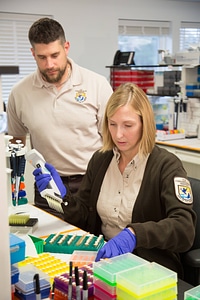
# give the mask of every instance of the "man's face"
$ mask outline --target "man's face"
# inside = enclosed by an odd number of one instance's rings
[[[59,83],[66,78],[68,74],[67,73],[66,69],[67,65],[67,55],[70,47],[69,42],[65,42],[63,45],[58,39],[57,41],[49,43],[50,44],[35,44],[33,49],[32,47],[31,50],[34,57],[38,67],[41,73],[44,80],[50,83]]]

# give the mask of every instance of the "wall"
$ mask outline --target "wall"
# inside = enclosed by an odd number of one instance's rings
[[[114,55],[118,47],[117,34],[118,36],[118,18],[149,20],[165,20],[173,21],[172,35],[173,41],[173,53],[177,52],[179,47],[179,29],[181,21],[199,21],[200,2],[196,3],[192,1],[158,0],[100,0],[56,0],[36,0],[32,1],[22,0],[1,0],[0,11],[5,12],[40,14],[50,14],[62,24],[66,32],[67,37],[71,43],[70,55],[75,61],[81,65],[91,69],[109,77],[109,70],[104,67],[107,65],[111,65],[113,61]]]
[[[6,167],[5,150],[4,133],[0,133],[0,175],[1,191],[0,198],[1,202],[0,217],[1,246],[0,249],[0,269],[1,267],[0,276],[0,297],[2,300],[6,299],[7,300],[11,300],[11,290],[10,281],[11,277],[10,266],[10,252],[9,237],[8,214],[8,202],[5,200],[8,199],[7,194],[7,182]],[[3,104],[1,96],[1,74],[0,76],[0,113],[4,112],[3,111]]]
[[[173,22],[172,32],[173,46],[173,54],[179,50],[179,29],[181,21],[199,21],[200,2],[171,0],[142,0],[138,1],[134,0],[72,0],[74,1],[66,0],[36,0],[32,1],[22,0],[1,0],[0,12],[6,12],[17,13],[46,14],[51,15],[61,23],[65,29],[66,35],[71,44],[70,55],[76,62],[83,66],[105,75],[109,80],[109,69],[104,67],[112,64],[115,52],[118,48],[118,18],[149,20],[168,20]],[[188,115],[183,124],[187,126],[191,131],[195,131],[200,117],[200,104],[198,99],[193,99],[188,105]],[[33,200],[33,179],[31,166],[27,165],[26,172],[26,183],[28,198],[31,203]]]

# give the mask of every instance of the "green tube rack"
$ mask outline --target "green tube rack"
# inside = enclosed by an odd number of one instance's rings
[[[72,254],[75,250],[88,251],[98,251],[104,244],[104,239],[102,234],[98,237],[92,234],[78,235],[74,234],[52,234],[47,237],[47,238],[44,243],[44,252],[57,253]]]

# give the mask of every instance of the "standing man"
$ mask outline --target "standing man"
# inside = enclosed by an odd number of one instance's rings
[[[29,39],[31,46],[31,52],[37,64],[37,70],[23,79],[13,87],[9,97],[7,108],[8,120],[8,134],[14,137],[13,142],[20,139],[25,145],[27,132],[30,134],[31,147],[36,149],[44,156],[45,160],[54,165],[58,171],[69,192],[76,193],[80,185],[82,178],[85,173],[88,161],[94,152],[102,146],[101,127],[104,110],[108,99],[112,93],[112,89],[106,78],[96,73],[79,66],[73,60],[68,57],[70,43],[66,40],[64,31],[61,25],[53,19],[47,18],[42,18],[33,23],[29,30]],[[41,197],[39,191],[35,188],[35,205],[54,214],[58,214],[49,208],[45,199]]]

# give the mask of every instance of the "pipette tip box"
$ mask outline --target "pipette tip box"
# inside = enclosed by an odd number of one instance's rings
[[[15,292],[16,296],[20,299],[27,300],[35,300],[35,293],[34,288],[35,290],[34,281],[34,275],[38,273],[39,275],[40,289],[41,295],[41,299],[47,298],[49,296],[51,284],[50,286],[50,280],[48,275],[40,270],[34,266],[30,264],[26,266],[19,267],[19,280],[15,285],[16,290]]]
[[[14,264],[21,261],[25,259],[25,241],[17,236],[11,233],[10,234],[10,254],[11,264]]]
[[[200,298],[200,285],[197,286],[188,290],[184,292],[184,300],[199,300]]]
[[[148,264],[149,262],[135,255],[130,253],[127,253],[122,255],[108,259],[99,261],[100,262],[96,262],[93,264],[94,286],[94,294],[97,299],[115,299],[117,294],[116,288],[117,284],[117,274],[125,270],[131,269],[139,266]]]
[[[119,273],[117,275],[117,299],[121,300],[124,299],[129,300],[140,299],[144,300],[151,299],[157,300],[164,299],[177,299],[177,273],[166,268],[154,262],[148,264],[139,266]]]

